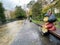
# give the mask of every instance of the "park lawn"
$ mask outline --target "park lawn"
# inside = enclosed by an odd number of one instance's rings
[[[60,28],[60,26],[58,25],[55,26],[58,28]]]
[[[56,27],[59,28],[60,28],[60,25],[58,23],[60,22],[60,18],[57,18],[58,21],[56,21]]]
[[[59,28],[60,28],[60,25],[58,23],[60,22],[60,18],[57,18],[58,21],[56,23],[56,27]]]
[[[35,20],[32,19],[32,22],[38,24],[43,24],[43,21]]]
[[[38,24],[44,24],[44,22],[43,21],[33,20],[32,18],[32,22]],[[58,28],[60,28],[60,25],[58,23],[59,21],[60,23],[60,18],[58,18],[58,22],[56,22],[56,25],[54,25]]]
[[[58,18],[57,19],[60,23],[60,18]]]

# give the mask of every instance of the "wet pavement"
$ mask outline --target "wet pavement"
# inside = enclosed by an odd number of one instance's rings
[[[19,21],[15,21],[4,25],[0,26],[0,45],[10,45],[10,44],[14,39],[14,38],[20,30],[22,27],[21,26],[23,25],[23,21],[21,20]]]
[[[31,22],[29,22],[29,20],[22,21],[20,20],[21,21],[16,21],[6,24],[2,26],[0,26],[0,45],[60,45],[60,40],[59,40],[50,34],[49,36],[42,36],[40,33],[40,29],[42,29],[35,24]]]
[[[42,36],[39,31],[39,27],[33,23],[28,21],[27,19],[24,23],[23,28],[19,31],[14,40],[11,44],[12,45],[60,45],[60,40],[56,39],[55,37],[51,35],[47,36]]]

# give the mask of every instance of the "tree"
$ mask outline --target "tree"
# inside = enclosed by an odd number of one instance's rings
[[[30,1],[27,5],[28,8],[31,8],[35,2],[35,0],[31,0],[33,1]]]
[[[41,3],[36,2],[32,7],[32,18],[38,20],[40,20],[41,16],[42,7]]]
[[[50,4],[47,4],[46,6],[42,8],[42,12],[45,13],[50,9],[55,6],[59,1],[60,3],[60,0],[56,0]]]
[[[12,19],[16,19],[15,11],[10,11],[11,20]]]
[[[56,8],[60,7],[60,3],[59,0],[55,6]]]
[[[30,18],[32,14],[32,7],[35,3],[35,0],[31,0],[27,5],[27,8],[29,8],[29,12],[28,13],[30,14],[28,14]]]
[[[4,9],[2,3],[0,1],[0,19],[3,24],[5,21],[6,21],[4,13]]]
[[[21,19],[26,17],[26,12],[20,7],[22,6],[17,7],[19,6],[16,6],[15,14],[16,18]]]

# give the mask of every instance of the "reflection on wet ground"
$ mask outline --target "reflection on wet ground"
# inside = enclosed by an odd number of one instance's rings
[[[13,38],[20,29],[22,25],[23,21],[15,21],[1,26],[0,27],[0,45],[8,45],[13,39]]]
[[[55,43],[54,40],[57,42],[58,40],[53,37],[52,35],[46,36],[44,36],[40,35],[39,31],[39,27],[33,23],[28,21],[27,19],[26,23],[25,21],[22,29],[21,29],[15,38],[15,39],[12,43],[11,45],[60,45],[59,43]],[[59,42],[60,42],[60,41],[59,40]]]
[[[28,21],[28,20],[24,21],[16,21],[6,24],[2,26],[0,26],[0,45],[60,45],[60,40],[59,40],[50,34],[49,36],[42,36],[39,31],[39,27],[33,23]]]

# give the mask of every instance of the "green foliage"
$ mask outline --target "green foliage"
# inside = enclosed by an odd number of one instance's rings
[[[60,18],[60,13],[57,13],[55,14],[57,18]]]
[[[58,8],[59,6],[60,8],[60,0],[59,0],[57,4],[54,6]]]
[[[27,5],[28,8],[31,8],[35,2],[35,0],[31,0]]]
[[[26,17],[26,13],[21,7],[20,5],[20,7],[16,7],[15,13],[16,17],[16,18],[21,19]]]
[[[36,2],[32,7],[32,17],[33,19],[40,20],[41,16],[42,17],[41,15],[42,11],[41,13],[42,9],[41,3]]]
[[[56,0],[52,2],[53,3],[48,4],[44,7],[42,8],[42,12],[45,13],[50,9],[56,6],[57,4],[58,6],[58,2],[60,5],[59,1],[60,3],[60,0]]]
[[[6,21],[4,13],[4,9],[2,3],[0,1],[0,22],[1,20],[3,24],[5,21]]]

